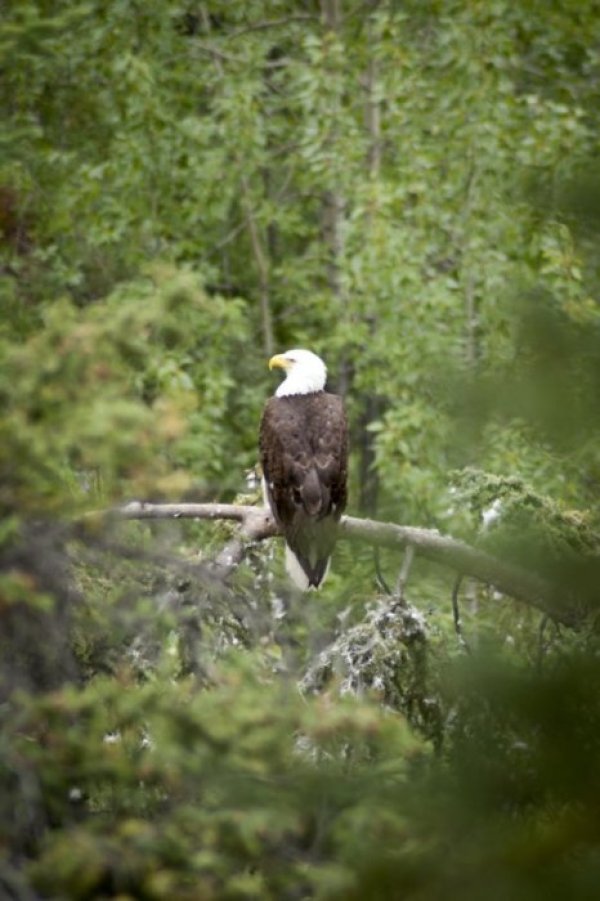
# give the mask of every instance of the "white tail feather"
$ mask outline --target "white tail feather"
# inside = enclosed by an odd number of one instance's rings
[[[261,483],[263,502],[264,506],[273,512],[270,502],[268,494],[267,485],[264,475],[261,478]]]
[[[285,548],[285,566],[287,574],[297,587],[302,591],[307,591],[309,586],[307,577],[296,556],[286,543]]]
[[[287,544],[285,546],[285,566],[287,574],[297,587],[304,592],[308,590],[315,590],[316,586],[309,586],[308,582],[308,578],[296,556]],[[328,560],[326,569],[320,584],[322,584],[326,577],[329,570],[330,560]]]

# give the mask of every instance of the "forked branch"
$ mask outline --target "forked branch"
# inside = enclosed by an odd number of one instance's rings
[[[381,547],[404,549],[411,546],[417,554],[491,586],[503,594],[531,605],[567,625],[575,624],[577,617],[571,605],[567,605],[563,595],[549,582],[538,575],[435,530],[398,525],[394,523],[344,516],[340,523],[340,539],[362,542]],[[225,574],[235,568],[243,559],[247,544],[278,535],[278,528],[266,508],[231,504],[205,503],[160,504],[133,502],[124,506],[113,509],[104,514],[126,519],[183,519],[228,520],[240,523],[239,532],[222,550],[213,563],[214,568]]]

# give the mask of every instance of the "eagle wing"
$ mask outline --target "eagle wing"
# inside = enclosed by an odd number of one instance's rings
[[[289,547],[296,557],[310,584],[316,586],[323,580],[336,537],[336,526],[346,505],[347,486],[348,429],[343,404],[340,397],[322,392],[312,394],[270,398],[265,407],[260,427],[260,449],[267,497],[273,513]]]

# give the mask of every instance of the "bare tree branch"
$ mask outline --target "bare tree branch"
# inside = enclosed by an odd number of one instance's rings
[[[455,581],[452,591],[452,600],[453,618],[456,635],[460,646],[465,652],[470,653],[470,648],[464,636],[462,628],[462,621],[459,602],[459,593],[463,578],[463,574],[460,572]]]
[[[425,529],[350,517],[342,517],[341,531],[353,540],[360,540],[390,548],[404,548],[409,545],[414,546],[415,551],[430,560],[445,565],[466,576],[471,576],[484,583],[492,585],[502,593],[536,607],[566,624],[573,624],[577,617],[565,602],[562,592],[558,593],[554,586],[540,576],[512,563],[508,563],[486,552],[471,546],[462,541],[441,534],[436,530]]]
[[[267,508],[232,504],[208,503],[173,503],[161,504],[133,501],[123,506],[111,509],[101,514],[92,513],[88,516],[108,515],[119,518],[140,520],[147,519],[187,519],[230,520],[239,522],[248,530],[252,539],[257,540],[277,534],[277,528]]]
[[[578,618],[574,607],[554,585],[538,575],[435,530],[400,525],[392,523],[346,516],[340,521],[340,538],[366,543],[379,547],[403,549],[411,547],[425,558],[492,586],[503,594],[531,605],[567,625],[574,625]],[[243,559],[247,544],[278,535],[278,529],[267,508],[231,504],[205,503],[158,504],[133,502],[124,506],[91,516],[112,516],[124,519],[183,519],[228,520],[240,523],[239,533],[228,542],[211,564],[215,571],[226,574],[233,570]]]
[[[402,565],[397,579],[394,593],[394,597],[399,601],[404,601],[404,592],[414,557],[414,547],[409,544],[406,547]]]

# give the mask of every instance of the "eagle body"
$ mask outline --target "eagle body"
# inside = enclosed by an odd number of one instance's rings
[[[280,387],[280,396],[270,397],[265,406],[260,427],[260,451],[266,499],[286,542],[286,564],[289,573],[300,588],[318,587],[324,579],[336,540],[337,526],[347,501],[347,466],[348,448],[347,423],[342,399],[321,389],[302,393],[288,393],[282,390],[285,382]],[[294,355],[292,362],[310,351],[291,351],[274,361]]]

